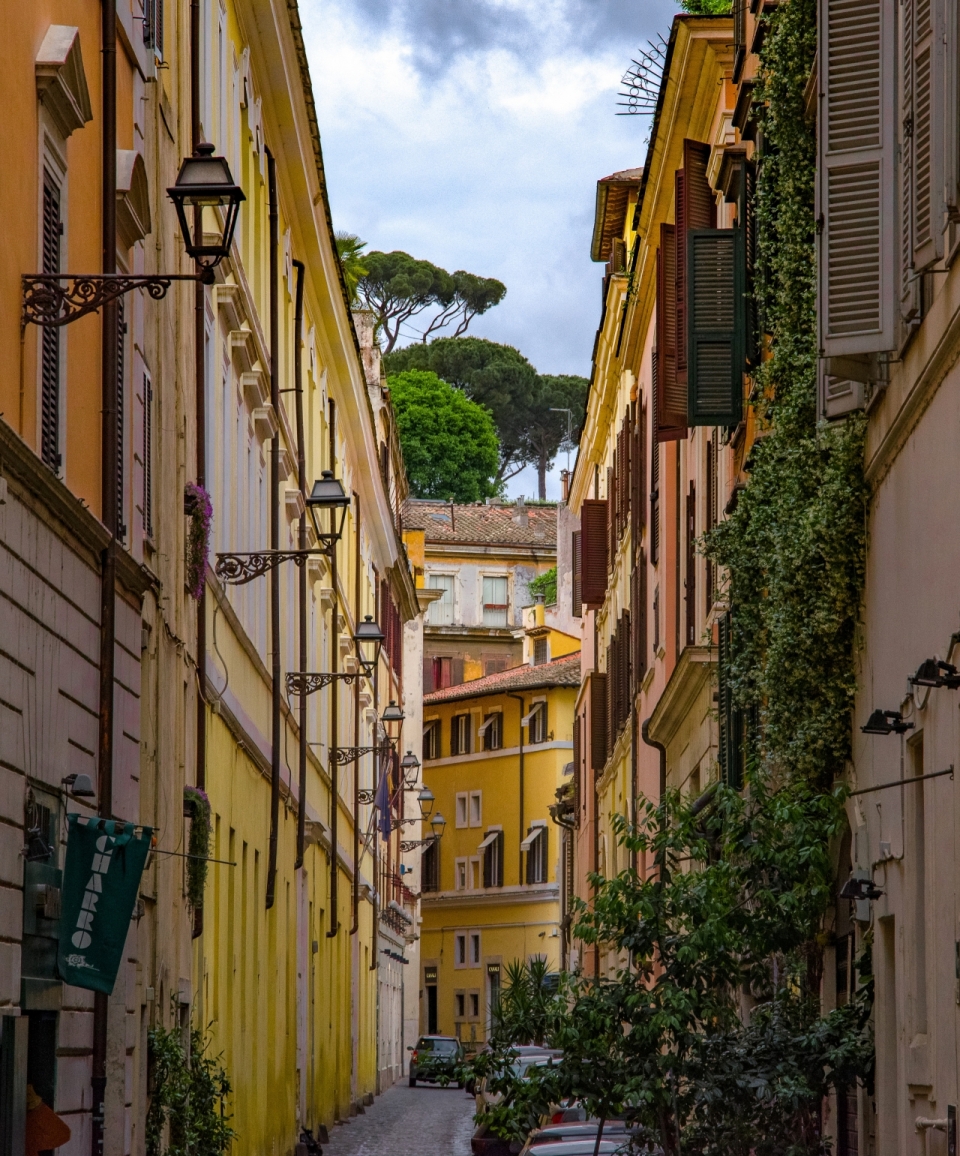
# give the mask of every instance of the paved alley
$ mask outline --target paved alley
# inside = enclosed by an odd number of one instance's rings
[[[461,1090],[432,1087],[410,1087],[403,1081],[390,1088],[359,1116],[331,1130],[329,1145],[324,1145],[324,1156],[469,1156],[474,1100]]]

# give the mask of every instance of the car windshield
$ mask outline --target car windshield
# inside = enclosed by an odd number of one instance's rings
[[[442,1055],[451,1055],[456,1054],[458,1045],[455,1040],[423,1038],[417,1043],[417,1052],[432,1052]]]

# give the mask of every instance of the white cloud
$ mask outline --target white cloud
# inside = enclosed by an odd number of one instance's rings
[[[373,249],[402,249],[451,269],[461,268],[501,279],[509,289],[502,304],[474,322],[470,332],[518,346],[542,372],[587,374],[599,314],[602,268],[589,261],[596,180],[612,171],[644,163],[647,120],[615,116],[619,80],[637,46],[668,26],[674,9],[668,0],[654,0],[642,14],[632,0],[302,0],[301,14],[317,100],[334,225],[361,235]],[[511,485],[511,492],[535,493],[535,483],[523,478]]]

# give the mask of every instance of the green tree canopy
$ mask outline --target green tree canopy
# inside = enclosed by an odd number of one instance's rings
[[[459,320],[456,333],[462,334],[476,315],[484,313],[503,298],[507,289],[501,282],[459,270],[454,275],[428,261],[415,258],[402,251],[385,252],[374,251],[363,255],[365,273],[358,278],[357,293],[359,301],[376,315],[378,328],[387,354],[392,351],[399,337],[401,325],[433,306],[439,310],[426,330],[428,334]]]
[[[494,479],[497,469],[499,447],[493,419],[487,410],[432,372],[414,369],[390,375],[387,379],[411,490],[415,497],[449,499],[464,503],[480,501],[497,493]]]
[[[584,377],[539,375],[533,365],[514,347],[475,337],[448,337],[436,339],[425,345],[412,345],[391,353],[385,363],[389,373],[412,368],[431,370],[490,410],[496,423],[500,444],[501,458],[496,480],[499,485],[532,463],[537,466],[539,478],[539,498],[545,498],[546,471],[566,438],[567,421],[566,414],[550,412],[552,407],[572,409],[572,437],[577,438],[582,423],[589,383]]]

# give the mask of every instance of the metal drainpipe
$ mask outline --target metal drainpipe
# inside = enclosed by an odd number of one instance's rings
[[[358,756],[353,763],[354,775],[353,824],[353,868],[351,936],[357,933],[359,924],[359,854],[360,850],[359,835],[359,771],[360,761]],[[361,554],[360,531],[360,496],[354,491],[355,511],[355,586],[354,618],[355,630],[361,620]],[[358,669],[358,675],[354,682],[354,747],[360,747],[360,678]]]
[[[379,964],[378,934],[379,920],[378,900],[380,883],[379,878],[380,863],[379,854],[380,834],[378,829],[371,842],[373,895],[372,896],[372,927],[371,960],[368,970],[377,971]],[[379,579],[374,570],[374,594],[375,616],[378,623],[382,620]],[[381,772],[381,754],[379,749],[374,755],[374,768],[373,783],[375,790],[379,785],[379,776]],[[380,665],[379,660],[374,670],[374,704],[379,716],[379,673]],[[377,1003],[377,1036],[379,1057],[379,997]],[[380,739],[379,723],[376,732],[378,747],[384,746]]]
[[[298,482],[302,500],[306,501],[305,444],[302,369],[302,334],[304,263],[294,259],[292,263],[296,271],[294,337],[294,362]],[[307,771],[307,695],[300,694],[298,704],[299,743],[298,758],[298,810],[295,870],[302,867],[305,853],[305,834]],[[299,655],[298,667],[301,673],[307,670],[307,573],[305,564],[298,567]],[[305,505],[299,519],[298,538],[298,550],[307,550],[307,513]]]
[[[102,419],[101,472],[101,516],[110,538],[101,556],[101,607],[98,760],[98,812],[103,818],[112,819],[116,569],[118,514],[117,472],[118,306],[115,301],[103,307],[101,364]],[[102,269],[107,275],[116,272],[116,0],[102,0]],[[102,1156],[104,1145],[108,995],[96,991],[94,999],[92,1074],[92,1156]]]
[[[336,937],[339,929],[338,912],[338,768],[336,758],[338,747],[338,678],[333,677],[330,684],[331,700],[329,758],[329,770],[331,783],[330,834],[331,849],[330,868],[330,928],[326,934],[328,938]],[[339,654],[337,542],[332,542],[330,557],[331,580],[333,595],[331,614],[330,655],[330,669],[335,676],[338,671]],[[329,446],[330,468],[334,470],[336,454],[336,413],[334,400],[329,399]],[[330,531],[335,533],[337,513],[332,510],[330,514]]]
[[[202,282],[197,281],[194,292],[195,348],[195,396],[196,484],[206,489],[205,462],[205,321],[206,290]],[[195,784],[200,789],[205,791],[206,749],[206,585],[204,576],[197,608],[196,631],[197,692]],[[199,0],[191,0],[191,125],[192,149],[195,156],[201,139],[200,108],[200,11]],[[203,905],[194,909],[193,939],[202,935],[204,924]]]
[[[271,495],[270,550],[279,551],[279,462],[280,442],[279,419],[279,380],[278,251],[279,247],[276,172],[275,158],[268,148],[269,244],[269,276],[271,404],[277,421],[277,431],[272,439],[270,471]],[[271,773],[271,801],[268,873],[266,893],[266,908],[271,909],[275,901],[280,791],[281,730],[280,579],[280,567],[274,566],[270,573],[271,657],[272,682]]]
[[[523,736],[524,726],[522,720],[524,716],[524,697],[509,692],[507,697],[511,697],[520,703],[519,750],[519,811],[520,845],[525,837],[524,824],[524,778],[525,774],[524,757],[524,745]],[[523,851],[519,850],[518,885],[523,886]]]
[[[666,812],[665,803],[667,772],[667,759],[666,748],[663,744],[649,736],[650,717],[642,722],[641,735],[644,743],[658,750],[660,758],[659,790],[660,828],[662,832],[666,826]],[[657,855],[657,863],[662,881],[669,882],[669,877],[663,853]]]

